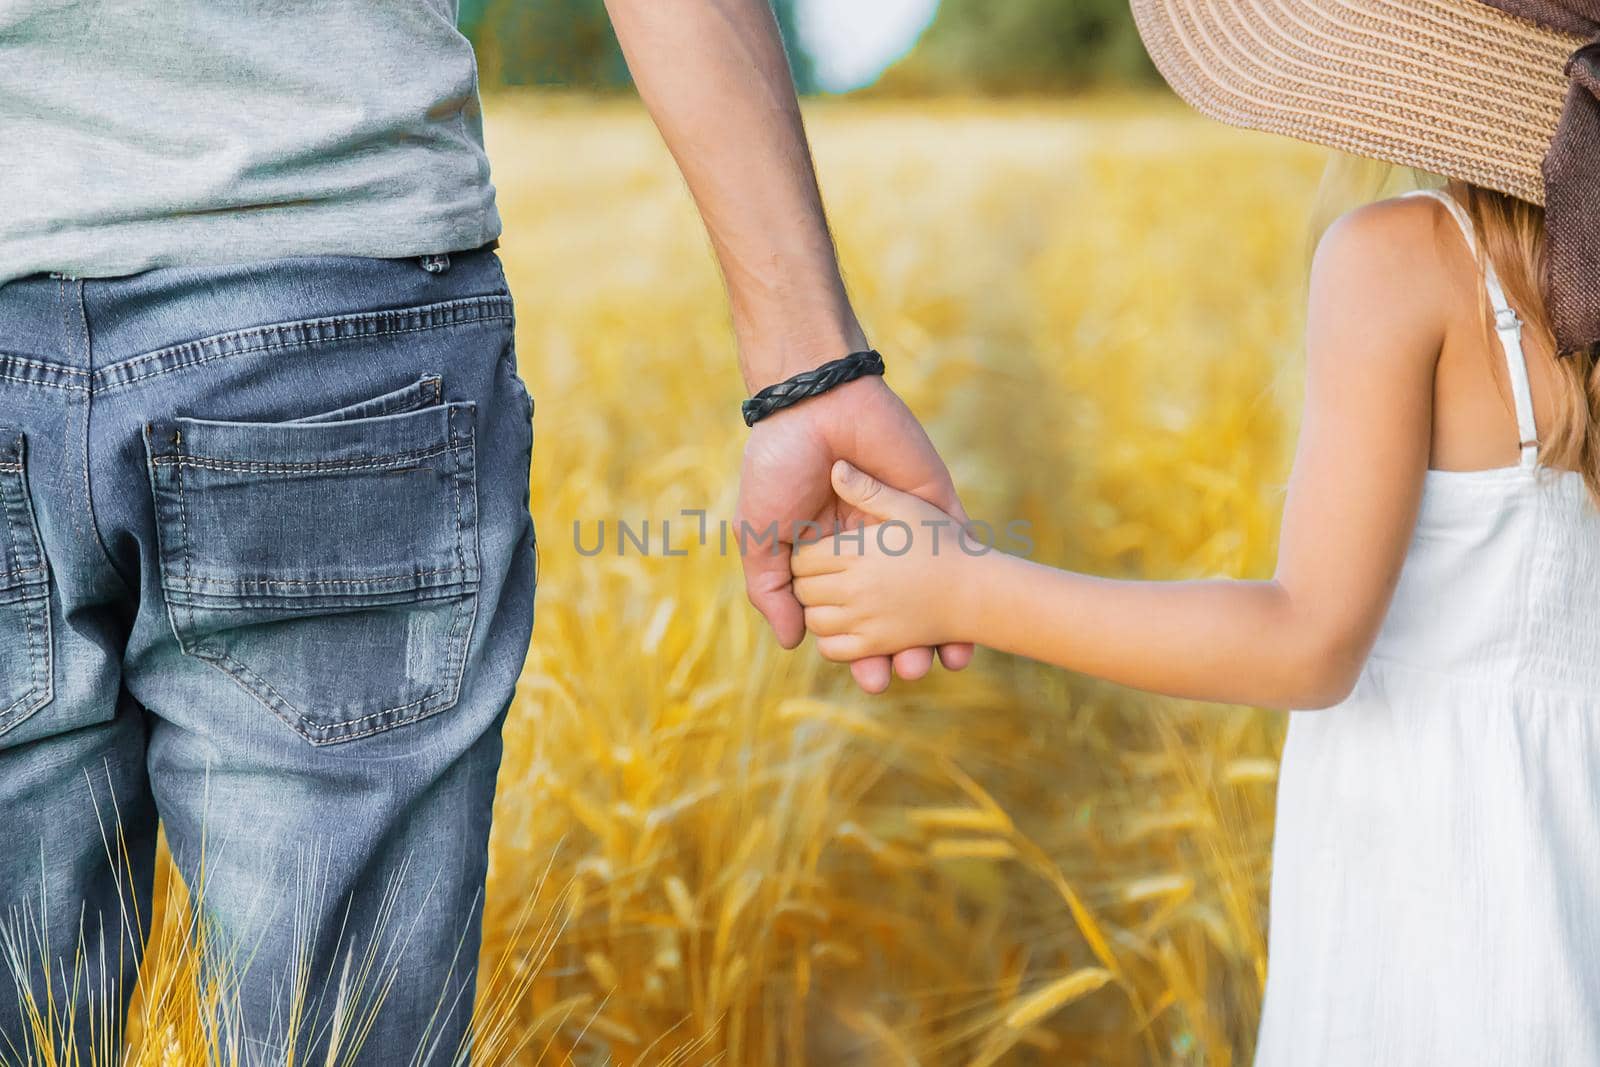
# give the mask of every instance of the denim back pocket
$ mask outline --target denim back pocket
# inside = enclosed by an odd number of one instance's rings
[[[182,651],[211,664],[315,745],[351,740],[446,710],[457,702],[480,582],[472,404],[451,402],[395,414],[280,423],[223,422],[181,417],[147,424],[145,437],[156,508],[162,586],[171,625]]]
[[[49,603],[49,568],[38,533],[27,482],[25,437],[19,430],[0,426],[0,534],[0,736],[19,724],[53,699],[53,656]]]

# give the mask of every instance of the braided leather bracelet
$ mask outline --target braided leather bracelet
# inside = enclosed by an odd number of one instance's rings
[[[861,377],[871,375],[883,375],[885,368],[881,355],[877,351],[869,350],[850,354],[762,389],[741,404],[745,425],[750,426],[777,411]]]

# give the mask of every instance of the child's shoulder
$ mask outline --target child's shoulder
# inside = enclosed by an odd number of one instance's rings
[[[1329,227],[1319,243],[1317,259],[1357,265],[1373,271],[1403,270],[1413,282],[1425,280],[1415,272],[1427,274],[1450,273],[1460,255],[1471,256],[1464,239],[1448,208],[1435,196],[1412,195],[1396,197],[1364,205],[1340,217]]]
[[[1431,335],[1441,332],[1454,307],[1457,290],[1476,273],[1471,253],[1448,208],[1433,196],[1402,196],[1365,205],[1342,216],[1322,235],[1312,269],[1312,302],[1361,312],[1407,333]]]

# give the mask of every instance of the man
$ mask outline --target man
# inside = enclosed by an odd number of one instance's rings
[[[356,1048],[363,1063],[450,1062],[467,1047],[499,732],[530,637],[534,574],[527,490],[531,411],[511,353],[511,303],[492,246],[500,227],[482,145],[475,67],[448,0],[268,0],[221,6],[198,0],[3,0],[0,12],[0,464],[0,817],[7,956],[20,1001],[0,1000],[0,1057],[24,1059],[41,1043],[113,1046],[146,931],[158,817],[198,905],[208,958],[238,989],[219,1022],[250,1060]],[[610,0],[611,13],[637,83],[700,206],[727,283],[744,378],[752,392],[868,346],[840,281],[777,28],[765,0]],[[948,474],[913,416],[879,378],[867,375],[756,422],[746,449],[739,518],[757,530],[844,519],[827,472],[843,457],[951,511],[959,509]],[[805,635],[783,550],[744,556],[748,593],[786,648]],[[933,653],[912,648],[894,659],[903,678],[924,674]],[[853,666],[868,691],[888,686],[889,661]],[[971,650],[952,648],[944,663],[961,667]]]

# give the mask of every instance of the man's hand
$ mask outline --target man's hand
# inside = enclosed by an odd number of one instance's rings
[[[701,213],[726,284],[745,385],[751,392],[867,346],[844,286],[826,220],[790,72],[769,0],[605,0],[636,86],[676,160]],[[758,422],[746,451],[740,515],[759,533],[776,520],[785,539],[797,521],[862,520],[839,504],[828,479],[831,466],[839,458],[873,470],[895,487],[926,496],[946,511],[959,511],[948,473],[914,417],[879,379],[858,380]],[[771,553],[771,542],[744,555],[748,590],[786,648],[798,644],[805,633],[800,605],[791,596],[788,552]],[[890,663],[882,657],[854,665],[855,678],[871,692],[889,685]],[[894,659],[902,678],[920,677],[931,665],[930,650],[907,651]],[[970,647],[953,646],[940,651],[946,667],[959,668],[970,659]]]
[[[814,540],[875,519],[839,498],[831,479],[833,464],[840,459],[874,471],[888,484],[921,498],[964,522],[966,518],[947,470],[916,418],[880,377],[862,378],[769,416],[753,427],[746,447],[737,519],[748,594],[786,649],[798,645],[805,635],[803,612],[791,586],[790,549],[796,537]],[[854,662],[851,672],[864,690],[883,692],[890,682],[890,659],[879,656]],[[921,678],[931,667],[932,651],[924,647],[901,651],[892,659],[895,672],[907,679]],[[971,645],[951,645],[940,648],[940,659],[949,670],[965,667],[972,657]]]

